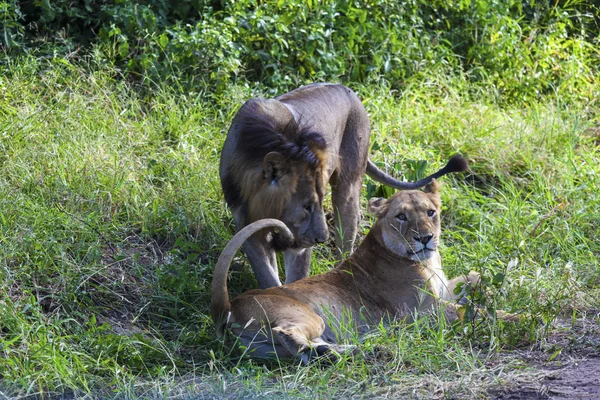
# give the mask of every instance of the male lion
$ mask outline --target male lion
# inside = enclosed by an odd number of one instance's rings
[[[260,288],[280,286],[275,250],[284,250],[286,284],[307,276],[312,246],[327,239],[328,233],[323,207],[323,201],[327,183],[331,184],[337,248],[341,254],[352,250],[360,219],[359,196],[365,172],[375,180],[399,189],[415,189],[446,173],[466,170],[467,162],[457,155],[442,169],[427,178],[414,183],[398,181],[377,168],[368,158],[370,127],[368,115],[357,95],[346,86],[330,84],[312,84],[295,90],[274,99],[251,99],[244,104],[234,118],[223,147],[220,162],[220,177],[226,201],[232,211],[238,230],[254,221],[265,218],[274,218],[283,221],[293,233],[293,239],[285,241],[268,231],[261,232],[248,240],[243,246]]]
[[[372,199],[369,203],[370,210],[378,219],[356,251],[334,269],[324,274],[308,277],[290,284],[263,290],[250,290],[230,302],[227,287],[227,276],[230,262],[242,243],[257,231],[266,228],[276,228],[283,237],[293,238],[293,233],[282,222],[272,219],[259,220],[239,231],[225,248],[219,258],[213,277],[211,295],[211,313],[219,336],[230,330],[249,350],[251,357],[299,357],[305,364],[313,356],[344,349],[336,344],[335,330],[349,325],[362,334],[382,320],[409,318],[417,311],[432,311],[442,300],[448,319],[456,319],[456,303],[446,301],[456,299],[452,291],[458,282],[476,282],[480,277],[473,271],[467,278],[460,277],[448,282],[442,269],[438,247],[440,236],[440,217],[441,203],[438,184],[435,180],[424,188],[424,192],[416,190],[398,192],[389,199]],[[514,320],[514,315],[499,313],[500,318]]]

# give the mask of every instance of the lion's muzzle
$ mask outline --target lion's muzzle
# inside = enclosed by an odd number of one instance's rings
[[[320,234],[315,237],[315,243],[323,243],[327,241],[329,234],[327,230],[324,230],[326,231],[320,233]]]

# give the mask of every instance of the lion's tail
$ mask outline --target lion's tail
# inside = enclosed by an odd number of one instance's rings
[[[428,176],[427,177],[415,182],[402,182],[392,177],[381,170],[372,162],[369,159],[366,172],[372,179],[389,186],[402,190],[415,189],[422,187],[431,182],[431,181],[449,173],[456,172],[461,172],[468,169],[468,161],[460,155],[455,154],[444,167],[433,174]]]
[[[211,302],[210,309],[213,320],[217,329],[217,334],[221,336],[231,308],[227,286],[227,278],[230,265],[235,255],[244,242],[256,232],[265,228],[274,228],[278,229],[280,234],[287,236],[293,240],[293,234],[284,223],[276,219],[262,219],[249,224],[238,232],[234,236],[226,246],[221,253],[215,267],[211,288]]]

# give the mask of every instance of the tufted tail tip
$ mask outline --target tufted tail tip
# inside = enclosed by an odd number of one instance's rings
[[[455,154],[457,155],[452,156],[446,165],[444,169],[445,173],[456,172],[461,172],[465,171],[469,169],[469,165],[467,160],[460,154]]]

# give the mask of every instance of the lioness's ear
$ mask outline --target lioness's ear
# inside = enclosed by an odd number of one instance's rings
[[[289,163],[281,153],[275,152],[270,152],[264,157],[263,162],[263,171],[265,178],[271,183],[276,183],[282,176],[288,172],[289,167]]]
[[[434,179],[424,187],[424,192],[427,193],[432,193],[430,194],[438,195],[440,190],[441,184],[436,180]]]
[[[377,218],[380,218],[384,216],[387,211],[388,206],[387,201],[385,198],[370,198],[368,204],[368,212],[370,213]]]

